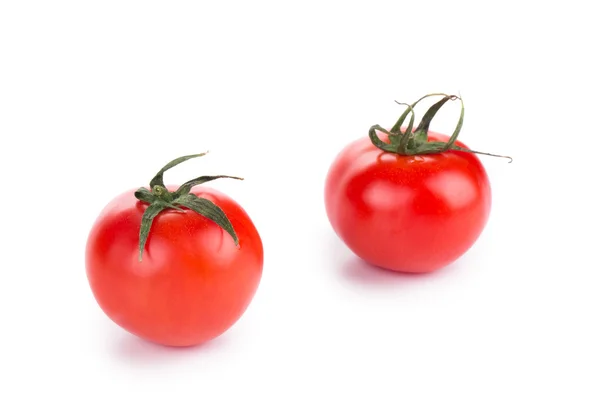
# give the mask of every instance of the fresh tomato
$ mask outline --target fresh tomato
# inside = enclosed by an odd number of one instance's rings
[[[409,106],[395,125],[388,131],[377,125],[371,128],[367,137],[354,141],[341,151],[330,167],[325,183],[325,204],[328,217],[333,229],[350,250],[367,262],[380,267],[398,272],[421,273],[437,270],[455,261],[473,245],[483,231],[490,213],[491,203],[490,183],[484,167],[473,151],[456,140],[462,126],[464,106],[454,135],[448,136],[428,130],[430,121],[443,104],[458,97],[443,95],[442,99],[430,108],[417,128],[413,128],[414,113],[413,108],[421,99]],[[402,123],[410,117],[409,125],[405,128]]]
[[[200,155],[177,158],[160,171],[148,187],[126,192],[111,200],[98,217],[89,234],[86,251],[86,270],[92,292],[101,309],[117,324],[131,333],[149,341],[170,346],[189,346],[199,344],[221,335],[241,317],[253,299],[261,278],[263,266],[263,245],[257,229],[244,209],[230,197],[216,190],[198,184],[225,176],[200,177],[180,186],[165,186],[162,177],[163,172],[181,162]]]

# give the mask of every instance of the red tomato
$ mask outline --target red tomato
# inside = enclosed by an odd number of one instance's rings
[[[326,211],[333,229],[345,244],[358,256],[371,264],[395,271],[411,273],[429,272],[450,264],[466,252],[479,237],[487,222],[491,204],[491,192],[487,174],[479,159],[471,152],[450,150],[439,153],[405,155],[383,150],[375,146],[370,138],[366,137],[349,144],[337,157],[331,166],[326,179],[325,194]],[[447,142],[451,137],[429,131],[425,128],[422,141]],[[385,144],[391,141],[383,134],[378,134]],[[461,143],[455,142],[460,147],[467,148]],[[462,116],[457,131],[462,125]]]
[[[166,209],[157,214],[152,223],[147,240],[140,255],[140,231],[144,214],[150,205],[137,199],[132,190],[118,196],[107,205],[97,219],[89,235],[86,252],[86,268],[90,285],[97,302],[109,318],[129,332],[150,341],[171,346],[192,346],[217,337],[233,325],[243,314],[251,302],[261,279],[263,264],[263,246],[258,232],[250,218],[238,203],[219,191],[202,186],[191,188],[191,194],[211,201],[226,215],[234,230],[239,243],[213,220],[180,205],[181,210]],[[179,187],[167,187],[172,193]]]

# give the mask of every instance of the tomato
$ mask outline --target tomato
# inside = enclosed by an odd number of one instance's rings
[[[334,231],[353,253],[372,265],[399,272],[414,273],[430,272],[446,266],[459,258],[475,243],[487,223],[491,207],[491,192],[489,179],[481,162],[471,150],[456,140],[462,124],[463,111],[453,137],[427,130],[432,117],[446,101],[453,100],[456,96],[445,96],[438,107],[434,106],[425,114],[423,123],[416,130],[411,126],[414,116],[413,103],[389,132],[377,125],[371,128],[369,136],[354,141],[341,151],[331,165],[325,183],[325,203],[327,215]],[[408,127],[400,127],[409,114],[412,118]]]
[[[170,346],[189,346],[199,344],[221,335],[241,317],[253,299],[261,278],[263,265],[263,247],[259,233],[245,210],[230,197],[214,189],[196,185],[223,176],[205,177],[193,180],[184,190],[187,200],[177,201],[175,193],[181,186],[164,186],[160,172],[149,187],[125,192],[111,200],[95,221],[88,238],[86,250],[86,270],[92,292],[101,309],[117,324],[131,333],[149,341]]]

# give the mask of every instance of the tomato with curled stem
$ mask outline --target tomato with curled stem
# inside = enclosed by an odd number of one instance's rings
[[[425,113],[419,125],[413,129],[414,114],[413,107],[428,95],[409,106],[394,126],[389,131],[375,124],[369,131],[369,136],[352,142],[340,152],[331,165],[325,182],[325,204],[328,217],[334,231],[350,250],[368,263],[394,271],[412,273],[430,272],[446,266],[461,257],[476,241],[485,227],[491,208],[491,192],[489,179],[483,166],[475,154],[490,154],[473,151],[457,140],[463,122],[464,108],[461,101],[461,116],[452,137],[429,131],[430,122],[444,104],[459,97],[445,95]],[[408,117],[408,126],[402,126]]]
[[[129,191],[115,197],[100,213],[89,234],[86,250],[86,265],[87,275],[94,297],[103,311],[117,324],[131,333],[149,341],[170,346],[189,346],[199,344],[219,336],[233,325],[243,314],[251,302],[261,279],[263,264],[263,246],[259,233],[245,210],[229,196],[200,184],[225,176],[203,176],[179,186],[166,186],[163,181],[163,173],[177,164],[203,154],[177,158],[160,170],[147,187]]]

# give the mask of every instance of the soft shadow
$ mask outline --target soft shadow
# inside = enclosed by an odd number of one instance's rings
[[[391,286],[401,286],[409,284],[431,281],[450,273],[456,271],[456,263],[435,271],[423,273],[407,273],[397,272],[372,265],[359,258],[349,250],[347,248],[340,239],[333,235],[329,238],[328,257],[332,262],[334,269],[343,280],[355,286],[381,288],[388,288]]]
[[[355,256],[352,256],[339,266],[339,273],[344,279],[356,285],[365,286],[385,286],[402,284],[406,284],[431,280],[444,274],[452,269],[449,267],[431,272],[423,273],[409,273],[397,272],[381,268],[370,264]]]
[[[114,336],[110,349],[111,353],[119,362],[140,365],[148,365],[173,362],[211,353],[224,349],[228,344],[229,340],[225,334],[199,345],[187,347],[171,347],[149,342],[127,332],[119,330],[119,334]]]

